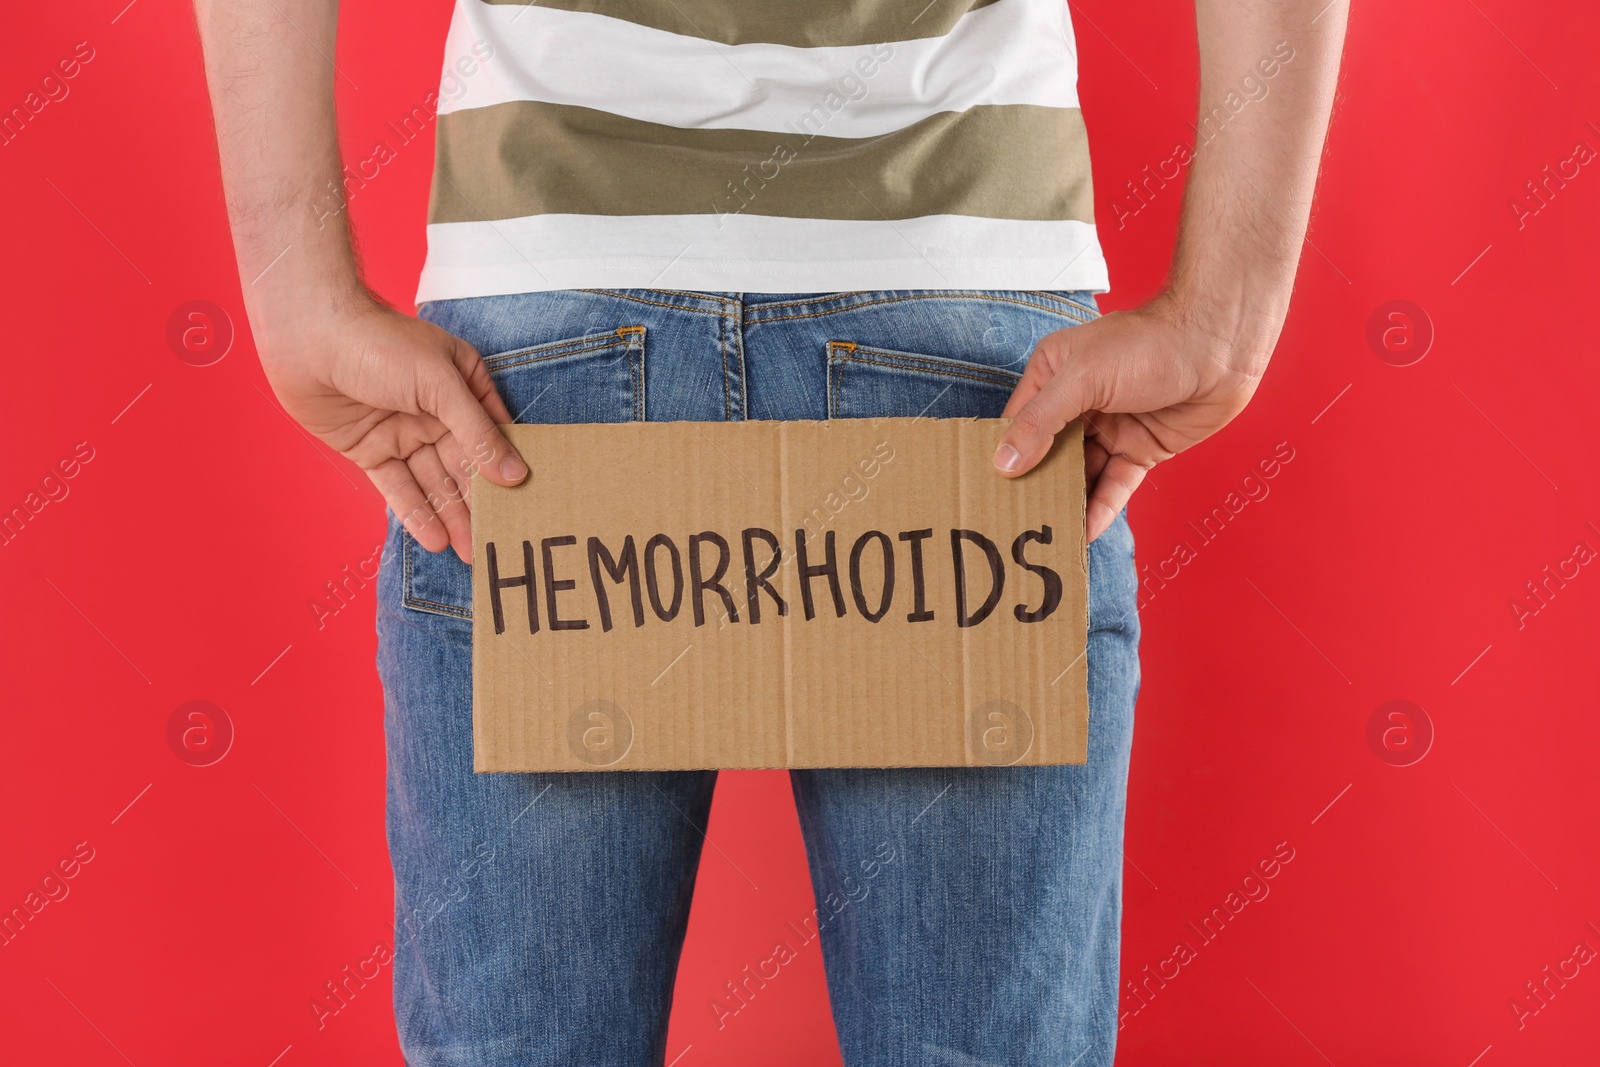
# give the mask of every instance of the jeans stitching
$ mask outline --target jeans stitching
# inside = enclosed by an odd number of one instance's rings
[[[1058,307],[977,291],[970,293],[950,293],[942,291],[923,292],[854,303],[842,307],[799,314],[767,317],[763,315],[756,320],[762,322],[775,322],[818,317],[875,306],[881,304],[911,300],[934,299],[946,300],[969,299],[1008,303],[1054,313],[1083,322],[1092,321],[1086,318],[1082,320]],[[783,302],[764,306],[771,307],[797,306],[817,302],[815,298],[808,300]],[[1069,301],[1063,301],[1083,310],[1081,306]]]
[[[728,318],[727,314],[718,315],[719,348],[722,364],[722,385],[724,393],[724,422],[729,421],[731,409],[731,399],[729,394],[727,348]]]
[[[1101,312],[1097,309],[1086,306],[1068,298],[1046,291],[1024,291],[1030,294],[1058,300],[1084,312],[1089,317],[1081,321],[1090,321],[1101,316]]]
[[[909,370],[916,372],[933,374],[940,376],[961,378],[1001,387],[1011,384],[1001,380],[934,367],[925,368],[895,368],[889,363],[850,356],[833,356],[835,362],[853,362],[867,365]]]
[[[617,328],[617,334],[624,339],[625,351],[629,361],[630,380],[633,387],[633,412],[635,421],[645,421],[645,409],[644,344],[646,329],[643,325],[637,325]]]
[[[894,367],[897,361],[923,365],[904,369],[948,376],[969,378],[997,385],[1013,385],[1021,379],[1021,374],[1001,369],[963,364],[954,368],[948,364],[961,362],[933,357],[899,353],[838,342],[829,342],[830,360],[858,362],[877,366]],[[847,349],[848,355],[837,355],[835,348]],[[1001,380],[994,380],[981,377],[991,373]],[[971,366],[971,372],[964,370],[966,366]]]
[[[487,370],[495,371],[555,359],[601,351],[625,345],[626,341],[613,338],[607,338],[597,343],[564,351],[555,351],[542,355],[520,358],[524,353],[538,351],[555,346],[573,344],[573,340],[553,342],[548,345],[535,346],[485,358],[483,362]]]
[[[737,379],[741,405],[740,421],[748,421],[748,387],[744,340],[744,324],[742,314],[738,322],[732,324],[737,328],[736,341],[738,360]]]
[[[705,308],[691,307],[663,301],[654,301],[615,290],[601,289],[581,289],[571,291],[597,294],[687,312],[722,315],[724,311]],[[735,301],[709,294],[684,294],[706,299],[715,300],[725,305],[737,304]]]
[[[413,589],[413,574],[412,551],[416,541],[408,533],[402,529],[402,564],[403,592],[402,601],[405,606],[416,610],[470,620],[472,616],[470,610],[415,596]]]

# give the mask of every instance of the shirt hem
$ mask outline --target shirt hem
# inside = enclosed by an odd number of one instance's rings
[[[714,292],[794,293],[903,289],[1032,290],[1109,293],[1109,270],[1100,252],[1093,249],[1064,270],[1059,259],[968,259],[952,262],[923,259],[805,262],[759,259],[690,263],[655,257],[612,257],[577,260],[527,260],[517,263],[425,264],[415,296],[417,305],[430,301],[572,289],[666,289]]]

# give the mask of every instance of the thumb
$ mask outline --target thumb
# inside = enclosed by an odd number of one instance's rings
[[[1002,438],[993,459],[994,465],[1002,475],[1015,478],[1034,468],[1048,453],[1058,434],[1087,408],[1081,365],[1069,358],[1047,359],[1037,357],[1031,361],[1018,388],[1018,397],[1025,395],[1024,386],[1032,386],[1032,395],[1012,412],[1012,422]],[[1043,368],[1033,384],[1027,380],[1035,364],[1053,363],[1060,369],[1053,372]]]
[[[441,373],[435,394],[437,400],[435,414],[455,439],[471,468],[497,484],[508,486],[519,484],[528,476],[528,468],[459,372],[450,366]]]

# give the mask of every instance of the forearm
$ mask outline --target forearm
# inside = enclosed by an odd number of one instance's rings
[[[1195,323],[1209,331],[1241,370],[1257,374],[1266,364],[1283,323],[1308,222],[1321,154],[1335,91],[1347,13],[1345,0],[1196,0],[1201,71],[1200,112],[1196,130],[1195,156],[1184,197],[1177,245],[1167,291]]]
[[[224,188],[247,311],[261,348],[268,350],[274,337],[291,335],[324,312],[335,313],[364,298],[345,215],[334,101],[337,0],[194,0],[215,119]]]

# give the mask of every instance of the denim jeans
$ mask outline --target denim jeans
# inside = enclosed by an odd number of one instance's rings
[[[419,547],[391,516],[380,578],[378,661],[385,694],[388,838],[395,879],[394,997],[399,1036],[410,1067],[605,1067],[664,1063],[667,1019],[717,772],[473,773],[471,706],[470,568],[448,550],[434,555]],[[1067,766],[808,770],[790,772],[818,908],[814,919],[793,930],[790,950],[819,937],[843,1059],[851,1067],[1008,1064],[1108,1067],[1117,1031],[1123,825],[1134,704],[1139,682],[1133,541],[1124,515],[1090,547],[1088,682],[1091,713],[1087,764]],[[420,315],[476,345],[517,422],[998,416],[1038,338],[1097,315],[1090,293],[1002,291],[893,291],[816,294],[693,293],[657,290],[571,290],[430,302]],[[730,1012],[762,983],[759,964],[726,993]]]

